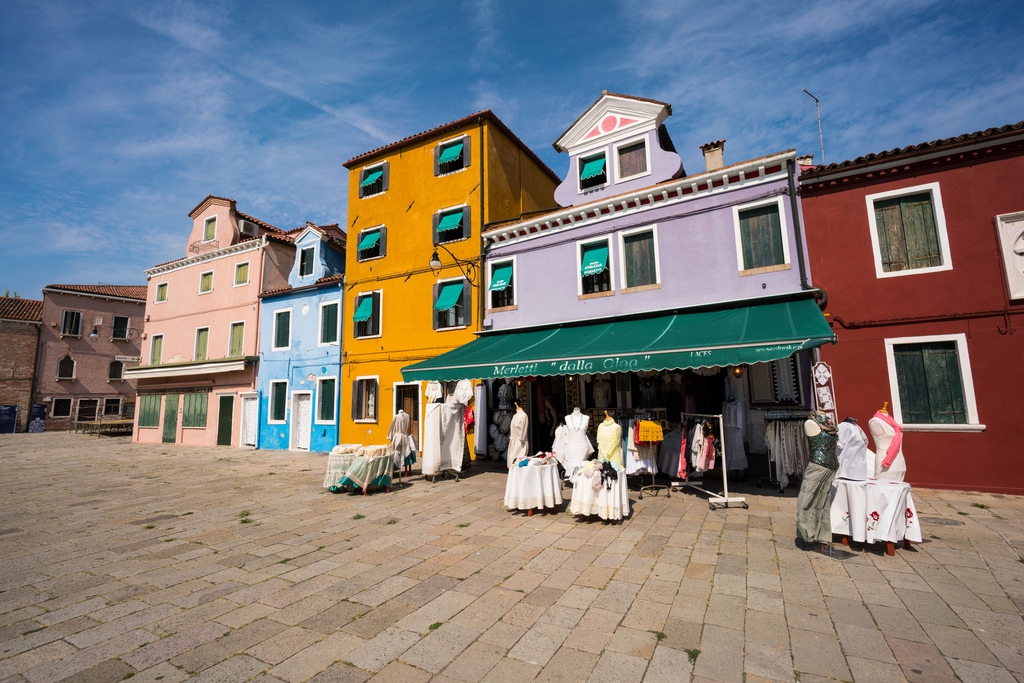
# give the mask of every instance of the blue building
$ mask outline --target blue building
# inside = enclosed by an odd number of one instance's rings
[[[288,287],[263,293],[261,297],[260,333],[260,358],[258,374],[260,425],[257,443],[259,448],[280,450],[329,451],[338,443],[341,348],[340,322],[343,297],[346,235],[337,225],[323,226],[309,225],[292,232],[295,255],[294,264],[288,276]]]

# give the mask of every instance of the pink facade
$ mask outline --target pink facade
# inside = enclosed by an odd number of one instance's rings
[[[287,286],[287,277],[294,259],[294,250],[282,231],[236,210],[234,200],[209,196],[189,214],[194,222],[186,244],[186,257],[148,269],[148,307],[142,351],[143,364],[129,373],[138,380],[140,398],[137,405],[134,441],[146,443],[176,443],[199,445],[255,446],[256,410],[256,382],[259,342],[259,293]]]

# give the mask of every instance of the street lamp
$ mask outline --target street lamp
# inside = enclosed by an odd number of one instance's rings
[[[458,259],[445,245],[439,244],[435,246],[444,250],[452,259],[457,267],[472,287],[476,287],[477,265],[471,261]],[[443,267],[436,247],[432,254],[429,262],[429,266],[433,275],[438,276]]]

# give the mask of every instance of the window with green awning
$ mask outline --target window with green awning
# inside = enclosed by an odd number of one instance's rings
[[[454,307],[459,301],[461,297],[464,285],[463,281],[459,281],[445,284],[441,286],[434,307],[436,311],[447,311]]]
[[[389,180],[389,162],[386,161],[380,164],[362,169],[359,172],[358,196],[362,198],[378,194],[388,190]]]
[[[440,233],[456,229],[461,227],[463,216],[463,210],[459,210],[442,215],[438,223],[437,230]]]
[[[433,325],[436,330],[464,326],[468,324],[467,316],[468,300],[465,280],[458,280],[439,284],[434,286],[434,295]]]
[[[513,267],[511,263],[497,265],[493,268],[489,289],[489,291],[504,291],[511,285],[512,279]]]
[[[353,319],[356,322],[363,322],[369,319],[373,313],[373,299],[369,296],[365,296],[360,301],[356,309]]]
[[[441,164],[445,164],[456,160],[461,157],[463,150],[463,144],[461,141],[444,147],[437,161]]]
[[[586,189],[602,185],[607,181],[606,164],[606,158],[604,153],[586,158],[579,159],[580,170],[579,173],[580,189]]]
[[[356,297],[354,304],[355,312],[353,316],[354,324],[354,338],[377,336],[381,334],[381,292],[370,292]]]
[[[583,246],[581,262],[581,275],[585,277],[595,275],[602,272],[607,268],[608,256],[608,246],[606,241],[598,244],[588,245]]]
[[[375,230],[364,233],[358,245],[359,251],[364,251],[375,247],[379,241],[381,235],[379,230]]]
[[[375,183],[382,178],[383,174],[383,170],[377,170],[367,174],[360,184],[360,187],[367,187]]]

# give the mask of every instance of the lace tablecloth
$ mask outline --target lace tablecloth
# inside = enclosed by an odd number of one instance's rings
[[[620,472],[617,480],[609,490],[603,484],[595,490],[588,477],[579,477],[574,486],[569,508],[569,512],[574,515],[598,515],[601,519],[610,520],[620,520],[629,515],[629,503],[627,478],[625,472]]]
[[[833,482],[830,512],[832,533],[850,537],[855,541],[868,543],[883,542],[897,543],[904,540],[921,543],[922,539],[920,525],[914,504],[910,484],[886,480],[862,481],[837,479]]]
[[[515,466],[509,471],[503,505],[508,509],[529,510],[540,508],[555,508],[563,502],[560,481],[556,461],[547,464],[539,465]]]

